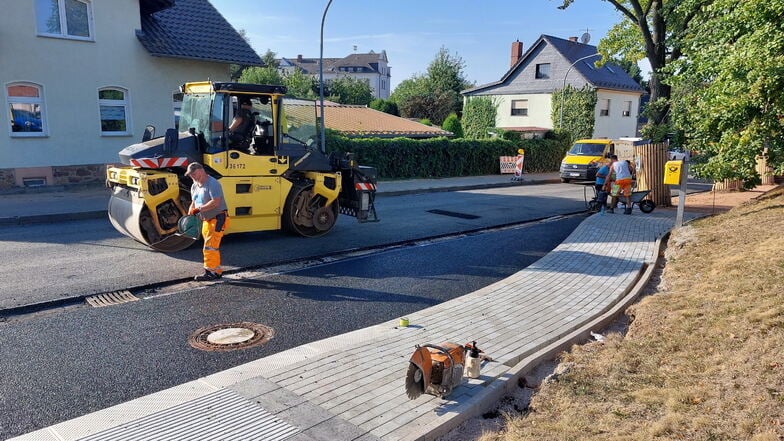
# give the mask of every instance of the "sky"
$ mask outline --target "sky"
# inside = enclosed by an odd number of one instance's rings
[[[327,12],[324,27],[324,58],[342,58],[354,52],[362,53],[386,51],[391,71],[392,90],[402,81],[418,74],[424,74],[441,47],[464,60],[466,79],[479,85],[499,80],[510,69],[511,43],[519,39],[524,45],[524,52],[542,34],[565,38],[590,34],[590,45],[597,45],[613,25],[621,21],[621,17],[611,4],[602,0],[577,0],[566,10],[557,9],[562,0],[385,0],[333,0]],[[269,49],[276,53],[278,58],[319,57],[321,21],[328,0],[209,0],[235,29],[245,31],[254,50],[261,56]]]

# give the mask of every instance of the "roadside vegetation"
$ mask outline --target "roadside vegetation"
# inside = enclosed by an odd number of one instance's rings
[[[657,292],[644,298],[626,311],[631,320],[626,335],[609,334],[604,342],[594,342],[574,347],[560,358],[559,374],[541,384],[524,416],[509,417],[504,432],[484,434],[481,441],[557,440],[644,440],[659,439],[772,441],[784,439],[784,257],[784,237],[776,232],[784,230],[784,189],[779,189],[755,201],[739,206],[724,214],[700,220],[673,231],[665,255],[666,263]]]

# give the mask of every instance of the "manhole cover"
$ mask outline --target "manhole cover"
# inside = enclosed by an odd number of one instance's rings
[[[193,347],[200,350],[211,351],[227,351],[247,348],[260,345],[269,341],[274,335],[274,330],[267,326],[250,322],[235,323],[214,325],[198,329],[188,337],[188,343]]]

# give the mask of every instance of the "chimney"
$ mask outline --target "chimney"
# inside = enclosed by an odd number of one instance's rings
[[[572,42],[576,42],[578,41],[578,37],[574,36],[570,37],[567,39]]]
[[[297,61],[298,63],[302,63],[303,57],[300,53],[298,56],[297,54]]]
[[[511,54],[511,60],[510,67],[515,65],[519,60],[522,56],[523,50],[523,43],[517,40],[512,43]]]

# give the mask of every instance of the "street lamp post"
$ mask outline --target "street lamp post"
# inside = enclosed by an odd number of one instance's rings
[[[582,57],[573,62],[567,70],[563,78],[563,85],[561,91],[561,96],[559,125],[559,129],[562,129],[563,117],[564,93],[565,88],[566,84],[566,81],[568,74],[571,70],[577,63],[581,61],[601,54],[595,53],[590,55]]]
[[[320,109],[321,121],[320,148],[322,153],[326,154],[325,141],[325,125],[324,102],[324,91],[323,68],[323,45],[324,25],[327,12],[333,0],[329,0],[324,10],[321,23],[320,46],[319,75]]]

